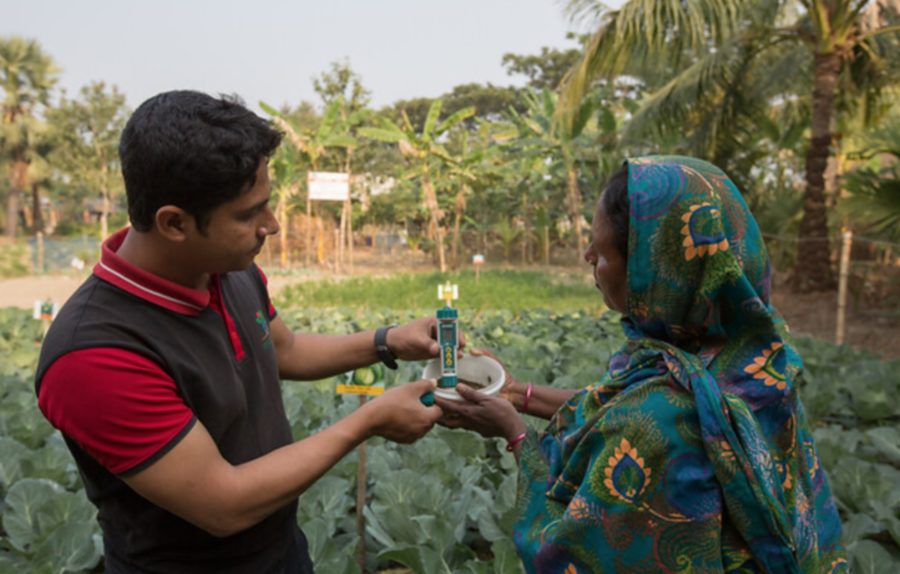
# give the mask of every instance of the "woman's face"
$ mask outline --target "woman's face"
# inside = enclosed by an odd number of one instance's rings
[[[612,309],[626,314],[626,299],[627,285],[626,260],[615,246],[614,229],[607,217],[602,202],[598,202],[591,227],[592,239],[584,254],[584,258],[592,267],[595,284],[603,295],[605,304]]]

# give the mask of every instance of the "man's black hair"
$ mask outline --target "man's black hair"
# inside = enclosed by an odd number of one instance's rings
[[[605,213],[613,228],[615,245],[623,258],[627,260],[628,252],[629,219],[628,182],[628,167],[626,163],[609,178],[600,199]]]
[[[176,205],[196,217],[198,227],[202,232],[208,223],[210,212],[221,204],[234,199],[254,184],[260,161],[270,156],[280,143],[283,135],[264,120],[247,109],[237,97],[224,96],[217,98],[195,91],[172,91],[159,94],[142,103],[128,121],[120,139],[119,152],[126,191],[130,221],[135,230],[146,232],[153,228],[156,210],[165,205]]]

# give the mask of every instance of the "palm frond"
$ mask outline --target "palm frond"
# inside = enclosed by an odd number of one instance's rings
[[[740,16],[750,0],[697,0],[689,2],[674,0],[629,0],[619,10],[605,12],[597,29],[586,46],[583,58],[564,78],[561,90],[563,99],[561,107],[570,111],[576,109],[590,85],[600,77],[613,77],[626,71],[627,66],[647,61],[665,61],[676,67],[687,55],[701,56],[708,51],[710,45],[720,45],[733,34],[739,24]]]

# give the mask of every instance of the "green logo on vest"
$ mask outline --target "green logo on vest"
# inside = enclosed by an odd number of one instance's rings
[[[256,314],[255,321],[260,327],[262,331],[262,336],[261,340],[263,344],[263,348],[268,348],[272,346],[272,342],[270,328],[268,322],[266,318],[261,311],[257,311]]]

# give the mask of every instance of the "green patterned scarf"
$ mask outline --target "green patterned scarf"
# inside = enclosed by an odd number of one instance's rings
[[[628,339],[599,383],[575,395],[555,416],[545,434],[530,434],[522,453],[515,541],[528,572],[592,573],[597,572],[836,572],[848,567],[841,547],[838,515],[796,389],[803,363],[788,339],[784,323],[769,302],[770,264],[759,230],[736,186],[721,170],[702,160],[672,156],[656,156],[628,160],[629,233],[627,314],[622,322]]]

